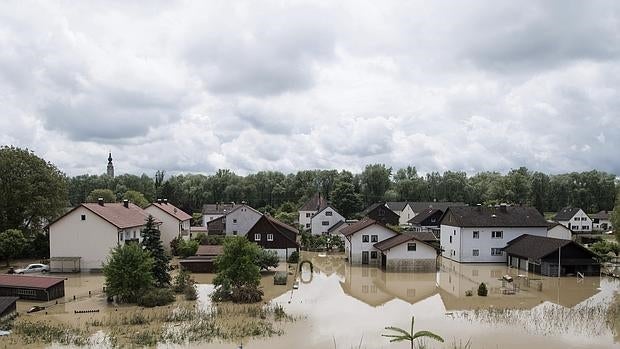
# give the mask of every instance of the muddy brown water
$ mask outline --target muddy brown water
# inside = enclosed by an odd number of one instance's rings
[[[306,253],[303,258],[313,262],[313,273],[305,266],[299,276],[299,289],[293,289],[294,279],[290,276],[287,286],[273,286],[273,273],[266,274],[261,281],[266,299],[283,306],[287,313],[296,317],[297,321],[278,324],[285,332],[282,336],[245,340],[232,343],[197,343],[181,346],[185,348],[238,348],[241,343],[244,348],[286,349],[293,348],[409,348],[408,343],[390,343],[381,334],[386,333],[385,325],[409,329],[411,316],[415,315],[415,330],[431,330],[446,339],[444,344],[427,341],[428,348],[452,348],[454,343],[471,343],[471,348],[620,348],[620,318],[608,319],[609,306],[619,302],[620,281],[605,277],[588,277],[581,280],[572,277],[558,278],[543,277],[508,268],[504,265],[472,264],[460,264],[444,260],[438,273],[388,273],[374,267],[352,266],[345,262],[342,255],[321,256],[315,253]],[[106,303],[104,297],[95,293],[103,288],[103,277],[99,274],[67,275],[65,304],[53,305],[48,309],[48,315],[40,313],[26,315],[33,319],[43,318],[75,324],[85,321],[97,315],[75,316],[74,310],[101,309],[102,313],[118,310]],[[199,297],[198,306],[205,308],[210,306],[209,295],[212,290],[213,274],[195,274],[194,278],[198,284]],[[479,282],[485,282],[490,290],[487,297],[477,297],[476,292]],[[501,281],[502,275],[511,275],[518,288]],[[22,311],[34,303],[20,301],[17,308]],[[136,307],[126,306],[119,308],[128,310]],[[12,346],[0,341],[0,346]],[[467,296],[468,291],[472,291],[474,296]],[[515,294],[504,294],[512,290]]]

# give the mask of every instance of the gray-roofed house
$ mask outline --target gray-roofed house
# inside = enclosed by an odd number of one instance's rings
[[[159,229],[161,234],[161,239],[163,246],[166,250],[169,250],[171,241],[178,237],[189,239],[190,235],[190,223],[192,216],[170,203],[169,203],[167,199],[158,199],[157,202],[153,203],[144,209],[148,213],[157,220],[161,222]]]
[[[444,211],[436,208],[429,208],[425,209],[410,220],[408,222],[414,231],[428,231],[432,230],[437,232],[438,235],[439,231],[439,223]]]
[[[490,207],[485,207],[480,206],[449,207],[440,220],[440,238],[442,250],[442,256],[460,263],[467,262],[477,262],[503,263],[507,260],[502,250],[506,245],[506,243],[524,234],[546,237],[547,231],[547,222],[544,218],[534,207],[521,207],[502,205]]]
[[[579,272],[585,276],[596,276],[600,275],[600,265],[595,259],[596,255],[591,251],[571,240],[559,239],[524,234],[508,242],[506,247],[503,249],[507,255],[507,265],[523,270],[547,276],[558,276],[558,269],[560,276],[575,275]]]
[[[298,221],[299,225],[303,227],[304,230],[311,230],[311,223],[312,217],[327,206],[328,202],[326,198],[320,193],[316,193],[306,201],[299,210],[299,216]]]
[[[203,217],[203,226],[207,227],[208,222],[209,222],[224,216],[227,213],[233,209],[237,205],[233,202],[229,203],[225,203],[205,204],[204,203],[202,211]]]
[[[393,211],[387,206],[385,202],[379,202],[371,205],[366,208],[361,214],[363,216],[385,224],[395,225],[393,226],[399,225],[400,216]]]
[[[609,211],[602,210],[597,213],[589,215],[592,220],[592,229],[596,231],[608,231],[612,229],[613,228],[611,223]]]
[[[408,225],[410,220],[422,212],[430,208],[434,209],[438,209],[445,212],[448,207],[457,206],[468,206],[462,202],[438,202],[434,201],[432,202],[408,202],[403,206],[402,210],[399,214],[400,216],[399,223],[402,227],[402,225]]]
[[[566,207],[562,209],[555,215],[554,220],[563,225],[572,231],[576,234],[583,233],[590,233],[592,230],[592,220],[583,210],[579,208],[570,207]]]
[[[380,267],[389,271],[402,271],[431,272],[436,271],[437,251],[435,247],[419,239],[413,234],[403,232],[372,245],[380,252]]]
[[[263,215],[258,211],[246,204],[241,204],[228,211],[222,216],[207,223],[208,230],[209,234],[224,234],[230,236],[245,236],[247,233]]]
[[[327,204],[320,210],[312,216],[311,221],[311,235],[325,235],[330,234],[329,229],[333,226],[340,223],[345,221],[345,217],[344,217],[334,209],[331,205]]]

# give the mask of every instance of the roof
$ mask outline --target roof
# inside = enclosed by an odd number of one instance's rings
[[[414,212],[420,212],[428,208],[436,208],[441,210],[445,212],[448,207],[457,207],[468,206],[463,202],[408,202],[409,205]]]
[[[149,215],[148,213],[138,206],[128,202],[128,207],[124,207],[124,203],[106,203],[102,205],[98,203],[83,203],[69,211],[49,224],[48,227],[52,225],[77,209],[82,207],[92,212],[113,225],[120,229],[135,227],[144,225]]]
[[[213,214],[223,214],[231,210],[235,207],[235,203],[234,202],[232,203],[228,203],[204,204],[203,207],[202,211],[204,215]]]
[[[277,231],[281,233],[281,235],[298,246],[299,245],[296,240],[297,239],[291,239],[288,234],[287,234],[283,231],[287,231],[290,233],[294,234],[295,238],[299,232],[298,230],[268,215],[263,215],[260,219],[265,218],[274,228]]]
[[[403,211],[404,207],[408,204],[407,203],[406,201],[402,202],[387,202],[385,203],[387,207],[393,211]]]
[[[413,232],[406,232],[411,235],[412,235],[417,239],[421,241],[428,242],[438,242],[438,238],[432,232],[428,231],[415,231]]]
[[[315,193],[299,210],[300,211],[319,211],[326,207],[328,204],[327,200],[319,193]]]
[[[328,233],[330,233],[334,231],[340,227],[346,224],[345,222],[341,220],[332,226],[328,229]]]
[[[194,254],[197,256],[218,256],[223,254],[223,246],[221,245],[200,245],[198,248],[197,252]]]
[[[417,239],[414,235],[407,233],[401,233],[394,236],[372,245],[379,250],[383,252],[383,251],[388,250],[403,243],[415,240],[425,244],[427,243]]]
[[[370,218],[365,218],[344,228],[340,230],[340,233],[344,235],[346,237],[352,235],[361,230],[372,225],[376,224],[396,233],[396,232],[391,229],[383,224]]]
[[[610,219],[610,215],[608,211],[602,210],[597,213],[589,215],[591,219],[608,220]]]
[[[13,275],[15,274],[0,274],[0,287],[22,288],[46,289],[65,281],[64,278],[41,276]]]
[[[438,212],[440,212],[440,214],[443,214],[443,211],[439,209],[435,208],[426,208],[411,219],[407,222],[414,224],[419,224],[423,222],[425,220],[430,217],[434,214]]]
[[[230,210],[225,213],[224,215],[228,215],[234,212],[243,207],[248,208],[260,215],[262,215],[263,214],[252,207],[246,204],[241,204],[235,206]]]
[[[191,232],[195,232],[197,233],[201,232],[205,233],[208,232],[208,227],[202,226],[190,226],[190,230]]]
[[[384,202],[378,202],[372,204],[362,211],[361,215],[364,216],[371,212],[378,207],[382,206],[386,206],[387,208],[391,210],[389,207],[388,208]]]
[[[547,227],[547,222],[541,214],[534,208],[530,207],[512,206],[496,207],[474,206],[466,206],[462,207],[449,207],[442,217],[440,224],[463,227]]]
[[[569,240],[524,234],[508,242],[506,247],[504,249],[507,253],[524,257],[534,260],[538,260],[547,256],[562,247],[573,244],[581,248],[594,258],[595,254],[573,241]]]
[[[558,212],[555,216],[554,219],[558,221],[566,221],[571,219],[580,209],[580,208],[565,207],[559,211]]]
[[[2,314],[16,302],[19,298],[20,297],[0,297],[0,314]]]
[[[153,203],[149,206],[154,206],[158,208],[172,216],[180,221],[184,221],[189,220],[193,217],[191,216],[180,209],[169,203],[165,202],[163,203]]]

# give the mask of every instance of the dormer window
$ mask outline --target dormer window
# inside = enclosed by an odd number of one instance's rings
[[[333,212],[331,211],[326,211],[325,214],[327,216],[332,216]]]

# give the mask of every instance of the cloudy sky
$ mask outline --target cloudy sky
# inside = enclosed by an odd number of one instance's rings
[[[346,169],[358,171],[369,163],[385,163],[396,168],[414,164],[422,172],[437,170],[504,171],[521,166],[553,173],[599,169],[620,174],[620,1],[431,1],[247,1],[174,2],[165,0],[133,5],[121,0],[96,2],[56,1],[0,1],[0,143],[30,148],[70,175],[105,172],[107,151],[112,150],[117,173],[192,172],[212,173],[219,168],[229,168],[240,174],[271,169],[289,172],[301,169]]]

